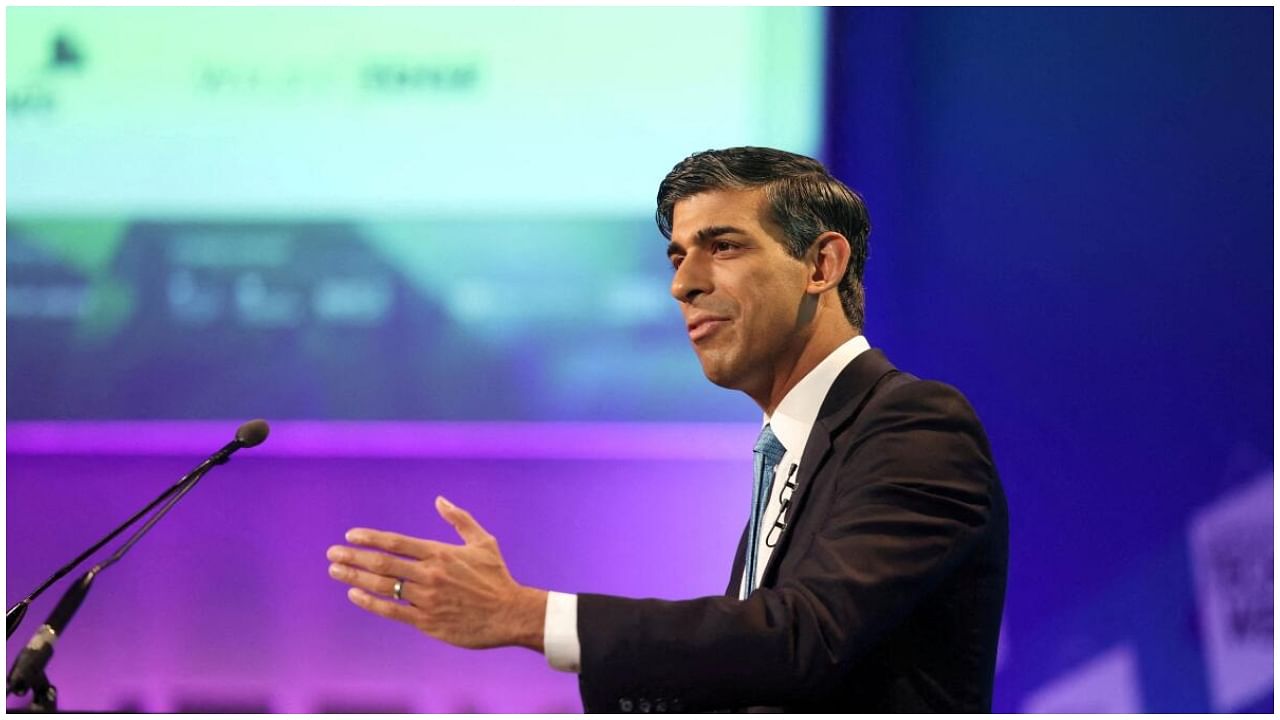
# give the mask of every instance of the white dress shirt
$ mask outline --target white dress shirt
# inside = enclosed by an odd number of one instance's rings
[[[776,540],[779,530],[772,531],[776,523],[788,520],[779,517],[784,494],[789,497],[786,487],[788,480],[794,483],[807,441],[823,402],[840,372],[855,358],[870,347],[863,335],[858,335],[839,346],[789,390],[771,416],[765,415],[762,424],[769,424],[786,451],[778,464],[761,526],[757,566],[757,587],[773,551],[770,541]],[[544,633],[544,647],[548,663],[555,669],[570,672],[579,672],[581,651],[577,628],[577,595],[550,591],[547,600]],[[739,597],[745,597],[746,576]]]

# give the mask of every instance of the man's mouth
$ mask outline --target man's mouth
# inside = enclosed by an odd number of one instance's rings
[[[728,319],[714,316],[700,316],[689,319],[687,323],[688,333],[691,341],[695,343],[707,337],[722,326],[728,323]]]

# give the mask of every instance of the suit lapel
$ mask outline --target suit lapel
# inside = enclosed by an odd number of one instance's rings
[[[727,597],[739,598],[742,578],[744,572],[747,537],[747,527],[744,526],[737,549],[732,567],[730,580],[725,593]]]
[[[787,523],[769,559],[762,576],[761,586],[770,585],[802,515],[815,480],[830,458],[833,438],[855,418],[867,401],[873,388],[887,375],[896,370],[880,350],[870,349],[859,355],[839,374],[825,398],[805,446],[797,483],[787,515]],[[744,544],[740,543],[738,558],[735,562],[734,578],[740,580],[743,569]]]

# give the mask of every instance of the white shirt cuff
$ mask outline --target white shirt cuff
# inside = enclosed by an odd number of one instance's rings
[[[551,667],[557,670],[576,673],[580,671],[580,657],[581,653],[577,627],[577,594],[568,594],[549,591],[547,599],[544,632],[544,649],[547,660]]]

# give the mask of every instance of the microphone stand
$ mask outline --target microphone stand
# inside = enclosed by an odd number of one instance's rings
[[[207,461],[201,467],[184,477],[165,505],[158,511],[106,560],[91,569],[67,590],[48,619],[16,659],[7,677],[7,695],[21,695],[31,689],[32,698],[27,709],[32,712],[57,712],[57,691],[44,672],[53,652],[53,644],[77,611],[96,577],[102,570],[118,561],[145,534],[198,482],[213,464]]]
[[[183,477],[154,500],[100,540],[57,571],[26,597],[8,609],[6,613],[7,639],[12,636],[24,618],[30,604],[49,587],[56,582],[166,499],[178,491],[195,476],[202,474],[215,465],[226,463],[231,453],[243,446],[242,442],[237,439],[225,446],[195,469]]]
[[[6,613],[7,631],[7,639],[12,636],[24,618],[30,604],[48,588],[121,533],[175,492],[191,478],[189,473],[141,510],[85,551],[57,571],[26,597],[8,609]]]
[[[215,466],[226,463],[236,450],[258,444],[266,437],[266,424],[260,420],[260,437],[242,440],[242,432],[237,432],[237,437],[194,469],[143,509],[55,574],[30,595],[7,612],[8,633],[11,637],[33,599],[86,558],[167,498],[167,502],[120,547],[108,558],[91,569],[67,590],[54,610],[14,661],[7,676],[7,695],[21,695],[30,690],[33,695],[27,710],[34,712],[57,712],[57,689],[49,681],[45,669],[53,653],[53,645],[80,606],[98,574],[118,561]]]

